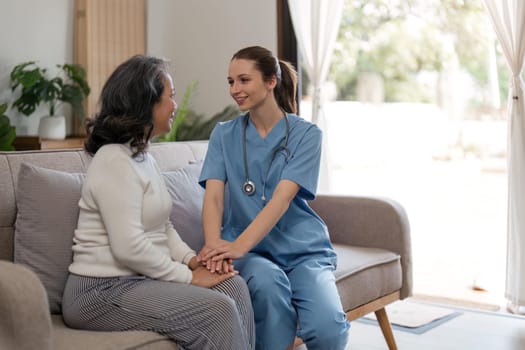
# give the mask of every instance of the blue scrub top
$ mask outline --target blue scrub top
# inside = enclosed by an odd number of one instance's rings
[[[225,198],[222,233],[222,238],[233,242],[254,219],[271,197],[276,186],[281,179],[287,179],[298,184],[301,188],[287,210],[271,231],[251,251],[263,255],[282,267],[292,267],[298,263],[313,256],[327,261],[335,266],[336,262],[336,255],[330,242],[327,227],[320,217],[308,206],[307,201],[315,198],[319,173],[321,152],[322,132],[317,126],[293,114],[287,114],[289,125],[288,148],[290,152],[288,158],[285,150],[280,150],[271,161],[275,149],[284,145],[287,132],[285,117],[281,119],[263,139],[260,135],[246,113],[232,120],[218,123],[213,130],[210,138],[207,152],[199,180],[200,186],[205,187],[207,179],[217,179],[225,182]],[[243,130],[245,126],[245,118],[249,118],[246,130],[246,151],[249,179],[255,183],[256,191],[254,195],[248,196],[241,190],[246,179],[243,157]]]

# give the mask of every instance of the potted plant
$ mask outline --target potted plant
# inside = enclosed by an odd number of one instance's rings
[[[65,128],[65,118],[63,115],[59,116],[55,114],[59,105],[64,102],[70,104],[74,113],[84,118],[83,99],[91,92],[86,79],[85,69],[81,66],[76,64],[71,64],[57,65],[58,71],[57,75],[53,77],[48,77],[47,69],[39,67],[34,60],[20,64],[14,67],[10,74],[11,88],[13,92],[19,88],[21,92],[20,96],[13,102],[13,107],[26,116],[32,115],[40,104],[48,104],[48,115],[41,118],[39,126],[39,135],[41,138],[56,139],[64,139],[66,131]]]
[[[16,136],[15,127],[11,126],[9,118],[5,115],[8,105],[9,104],[5,103],[0,105],[0,151],[11,151],[15,150],[12,144]]]

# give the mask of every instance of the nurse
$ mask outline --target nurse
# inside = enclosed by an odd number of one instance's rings
[[[241,49],[231,59],[227,78],[231,95],[243,113],[233,120],[217,124],[212,133],[199,181],[205,189],[203,209],[203,222],[206,244],[197,257],[210,270],[217,273],[225,273],[232,270],[232,263],[248,284],[255,313],[256,329],[256,349],[284,350],[293,348],[295,336],[301,337],[309,349],[344,349],[347,342],[349,326],[341,305],[333,274],[336,264],[336,255],[331,244],[325,223],[309,206],[307,201],[314,199],[319,175],[322,133],[318,127],[296,115],[296,70],[287,62],[278,60],[268,49],[257,46]]]

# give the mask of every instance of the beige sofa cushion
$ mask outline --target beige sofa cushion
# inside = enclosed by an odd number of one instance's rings
[[[353,246],[341,244],[333,244],[338,257],[338,267],[335,272],[335,276],[339,293],[344,310],[348,311],[380,297],[394,292],[402,287],[402,273],[399,255],[385,249]]]
[[[170,215],[170,219],[174,227],[185,242],[193,249],[198,252],[204,244],[204,237],[201,218],[203,197],[204,197],[204,190],[198,183],[198,177],[202,167],[202,163],[197,163],[172,171],[163,172],[163,176],[169,193],[172,199],[172,209]]]
[[[68,173],[39,167],[23,163],[20,168],[16,191],[18,212],[15,225],[14,254],[14,261],[27,266],[37,274],[47,291],[51,313],[60,313],[62,296],[68,273],[68,267],[72,260],[72,239],[77,223],[79,210],[78,206],[84,175],[76,173]]]
[[[52,315],[53,333],[53,349],[95,350],[98,349],[135,349],[176,350],[181,348],[176,343],[167,337],[154,332],[144,331],[131,331],[113,332],[80,330],[69,328],[64,324],[61,315]]]

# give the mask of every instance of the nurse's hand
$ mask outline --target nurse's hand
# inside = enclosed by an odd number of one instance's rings
[[[212,273],[216,272],[220,274],[234,272],[238,272],[233,268],[233,259],[212,260],[211,258],[213,255],[208,254],[213,251],[215,246],[216,247],[220,246],[222,242],[228,242],[223,240],[218,240],[209,244],[207,242],[197,256],[197,261],[199,261],[201,265],[207,268]],[[210,258],[204,258],[209,255],[210,255]]]
[[[202,256],[204,260],[209,260],[210,258],[212,262],[217,262],[226,259],[238,259],[242,257],[247,253],[249,249],[246,249],[242,244],[237,241],[232,242],[226,241],[222,241],[219,245],[215,247]]]
[[[233,264],[233,260],[231,259],[227,259],[219,260],[215,261],[211,259],[206,260],[203,264],[209,271],[213,273],[216,272],[220,274],[228,273],[233,272],[238,272],[234,269]]]

